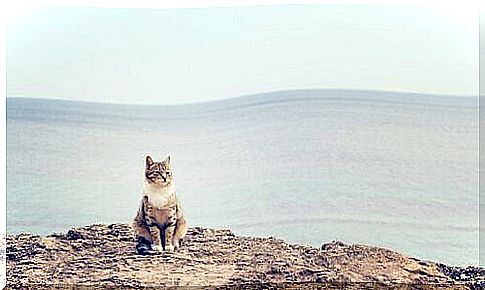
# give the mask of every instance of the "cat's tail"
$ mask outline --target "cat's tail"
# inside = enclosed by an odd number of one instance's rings
[[[135,236],[135,241],[136,245],[135,248],[138,254],[147,254],[151,249],[152,242],[152,238],[148,227],[145,222],[145,217],[144,208],[142,203],[139,208],[136,216],[132,225],[134,230]]]
[[[135,249],[136,249],[136,253],[140,255],[144,255],[148,254],[152,250],[151,243],[150,241],[149,241],[145,238],[141,236],[140,235],[137,239]]]

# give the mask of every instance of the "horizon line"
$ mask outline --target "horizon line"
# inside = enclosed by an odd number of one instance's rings
[[[192,105],[196,105],[220,102],[222,101],[239,99],[261,95],[266,95],[280,93],[284,93],[304,91],[336,91],[376,93],[384,93],[419,96],[449,97],[456,98],[478,98],[479,94],[474,95],[466,94],[450,94],[428,93],[409,91],[390,90],[368,89],[354,89],[332,88],[321,88],[306,88],[286,89],[272,90],[255,93],[248,93],[222,98],[217,98],[203,101],[185,102],[168,104],[140,102],[113,102],[89,100],[74,99],[70,99],[66,97],[50,96],[43,95],[41,96],[13,95],[5,95],[5,100],[10,99],[42,100],[55,101],[73,102],[97,104],[116,105],[152,106],[171,106]]]

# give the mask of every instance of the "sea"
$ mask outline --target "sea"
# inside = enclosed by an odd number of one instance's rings
[[[7,159],[7,233],[27,232],[44,235],[94,223],[131,223],[138,208],[144,180],[144,161],[147,154],[160,161],[171,154],[176,188],[190,226],[228,228],[238,235],[282,238],[288,242],[317,246],[336,240],[385,247],[417,258],[454,265],[478,265],[479,208],[478,204],[479,160],[478,97],[467,97],[374,91],[316,89],[272,92],[202,103],[169,106],[106,104],[36,98],[6,98]]]

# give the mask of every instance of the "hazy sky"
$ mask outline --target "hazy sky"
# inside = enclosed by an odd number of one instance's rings
[[[478,14],[465,15],[449,14],[427,8],[398,6],[350,5],[293,5],[220,8],[174,9],[58,8],[38,9],[12,23],[7,29],[7,96],[48,97],[105,102],[170,104],[206,101],[268,91],[302,88],[325,88],[368,89],[463,95],[478,95]]]

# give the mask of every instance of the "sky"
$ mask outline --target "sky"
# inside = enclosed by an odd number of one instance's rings
[[[478,62],[479,58],[478,31],[478,12],[415,6],[342,4],[298,5],[164,9],[46,7],[35,9],[9,23],[6,32],[7,96],[56,98],[111,103],[173,104],[202,102],[264,92],[293,89],[322,88],[381,90],[456,95],[478,95]]]

